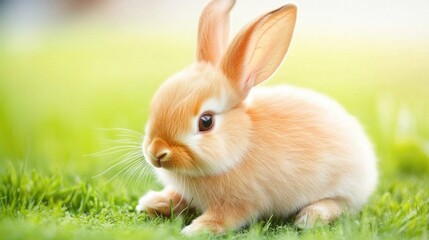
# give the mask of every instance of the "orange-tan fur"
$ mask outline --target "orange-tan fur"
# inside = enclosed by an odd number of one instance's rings
[[[228,49],[223,49],[228,20],[217,21],[227,17],[234,0],[213,0],[203,12],[200,21],[197,62],[169,79],[160,87],[153,98],[150,118],[147,125],[143,148],[146,160],[155,167],[156,172],[165,189],[160,192],[149,192],[140,199],[137,210],[146,211],[151,215],[157,214],[170,215],[170,199],[176,212],[181,212],[188,202],[204,213],[183,229],[183,233],[190,234],[206,230],[218,233],[237,228],[247,223],[249,219],[272,215],[286,216],[297,213],[296,224],[300,227],[310,227],[318,223],[329,223],[347,209],[354,211],[359,210],[374,189],[377,181],[376,158],[369,140],[358,122],[333,100],[312,91],[289,86],[270,88],[253,87],[269,78],[281,63],[287,51],[292,34],[297,10],[292,4],[267,14],[253,22],[238,35]],[[215,125],[210,132],[198,132],[198,117],[207,109],[214,113]],[[214,37],[207,36],[206,25],[217,30]],[[278,48],[279,53],[273,54],[273,47]]]

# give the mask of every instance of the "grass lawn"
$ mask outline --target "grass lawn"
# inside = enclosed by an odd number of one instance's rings
[[[150,219],[144,214],[136,214],[134,209],[140,196],[149,189],[162,189],[151,174],[142,170],[143,161],[131,160],[139,146],[142,130],[147,119],[149,101],[156,88],[165,78],[193,61],[193,41],[185,37],[172,41],[170,36],[123,33],[94,33],[80,29],[47,37],[37,49],[12,53],[5,47],[0,48],[0,239],[180,239],[180,229],[191,220],[193,216],[184,214],[166,219]],[[298,230],[291,224],[291,220],[271,219],[256,221],[240,231],[230,233],[219,238],[250,239],[296,238],[311,239],[425,239],[429,237],[429,46],[424,43],[419,45],[369,42],[332,39],[296,38],[287,59],[268,85],[287,83],[311,88],[327,94],[340,102],[363,123],[375,146],[379,159],[380,176],[378,188],[361,213],[354,215],[345,214],[331,225],[310,230]],[[218,237],[205,235],[202,239]]]

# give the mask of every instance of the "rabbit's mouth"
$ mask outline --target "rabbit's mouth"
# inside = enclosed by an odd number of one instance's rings
[[[173,171],[182,172],[194,171],[195,169],[199,169],[198,164],[193,155],[191,151],[184,145],[176,143],[170,144],[166,141],[157,137],[150,140],[148,139],[143,145],[143,150],[145,157],[146,161],[156,168],[163,168],[167,170]]]

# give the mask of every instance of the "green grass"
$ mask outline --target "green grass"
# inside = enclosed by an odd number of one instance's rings
[[[185,38],[173,41],[169,36],[140,34],[108,33],[90,34],[82,29],[74,32],[64,32],[44,40],[40,48],[26,52],[11,52],[5,47],[0,49],[0,147],[0,239],[179,239],[182,226],[191,220],[192,214],[166,219],[150,219],[144,214],[135,213],[134,208],[139,197],[148,189],[162,189],[151,174],[140,175],[132,168],[126,168],[126,163],[120,164],[100,176],[96,176],[113,165],[112,161],[127,152],[106,151],[111,154],[92,154],[109,148],[139,143],[138,136],[117,128],[125,128],[141,132],[148,115],[148,105],[152,94],[165,78],[189,64],[193,59],[193,41]],[[374,143],[379,159],[380,183],[371,200],[359,214],[353,215],[346,214],[331,225],[303,231],[294,228],[289,220],[274,219],[257,221],[237,232],[232,232],[220,238],[248,239],[296,238],[311,239],[374,239],[429,239],[429,94],[429,47],[423,43],[417,46],[374,43],[316,39],[295,39],[287,59],[277,74],[268,84],[290,83],[314,89],[335,98],[362,122]],[[202,239],[216,237],[203,235]]]

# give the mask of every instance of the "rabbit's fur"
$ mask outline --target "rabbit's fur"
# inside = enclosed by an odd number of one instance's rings
[[[190,234],[204,230],[219,233],[240,227],[252,218],[273,215],[286,216],[297,213],[296,224],[300,227],[310,227],[317,223],[328,223],[340,215],[345,209],[359,210],[376,186],[377,178],[376,158],[370,142],[359,123],[332,99],[312,91],[289,86],[281,86],[270,88],[253,87],[269,78],[276,70],[283,60],[291,40],[296,17],[296,7],[288,4],[257,19],[242,30],[226,50],[228,27],[228,14],[234,4],[234,0],[213,0],[205,8],[200,20],[196,63],[168,79],[159,89],[153,98],[150,118],[147,124],[143,147],[145,158],[154,168],[165,189],[160,192],[149,192],[140,199],[137,210],[144,210],[150,215],[170,215],[170,201],[176,213],[181,212],[189,203],[204,213],[183,229],[183,233]],[[199,132],[198,123],[202,114],[208,112],[213,113],[214,127],[209,131]]]

